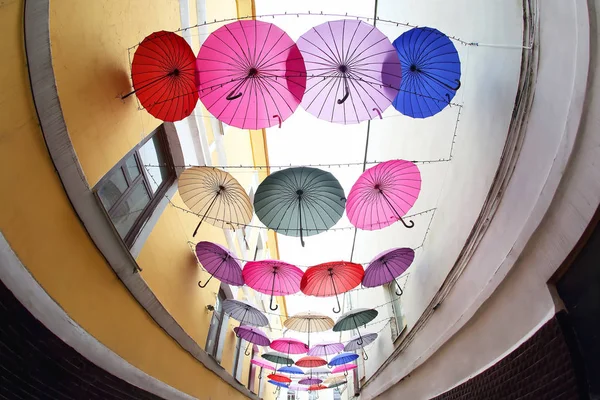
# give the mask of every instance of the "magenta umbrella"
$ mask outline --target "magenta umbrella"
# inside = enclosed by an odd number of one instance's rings
[[[323,382],[323,380],[319,378],[312,377],[308,377],[301,380],[298,383],[302,385],[308,385],[319,384]]]
[[[208,37],[201,47],[196,62],[199,97],[210,113],[224,123],[243,129],[260,129],[278,125],[292,114],[301,102],[306,85],[306,71],[302,56],[293,40],[282,30],[273,24],[256,20],[244,20],[230,23],[219,28]]]
[[[262,376],[262,369],[268,369],[266,370],[276,371],[276,369],[274,365],[266,361],[259,359],[253,359],[252,358],[251,363],[259,367],[261,367],[261,371],[259,375],[259,380]]]
[[[301,104],[304,109],[318,118],[333,122],[347,124],[373,119],[387,109],[398,94],[402,75],[400,60],[394,47],[387,37],[372,25],[362,21],[345,19],[327,22],[312,28],[299,38],[297,44],[304,59],[308,77],[304,97]]]
[[[201,288],[205,288],[212,278],[215,277],[221,281],[231,285],[240,286],[244,285],[244,281],[240,264],[231,254],[226,248],[218,244],[206,241],[202,241],[197,243],[195,251],[198,259],[206,271],[210,273],[210,277],[204,284],[198,283]]]
[[[335,367],[332,371],[332,373],[344,373],[344,376],[347,376],[348,374],[347,372],[349,371],[357,368],[357,365],[355,364],[345,364]]]
[[[338,354],[344,350],[344,346],[342,343],[332,342],[326,342],[324,343],[318,344],[309,349],[308,355],[313,356],[324,356],[327,362],[329,362],[328,357],[330,355]]]
[[[411,208],[418,198],[421,188],[421,176],[418,167],[413,162],[402,160],[392,160],[380,163],[366,170],[355,183],[351,189],[346,204],[346,210],[349,220],[355,227],[366,230],[375,230],[384,228],[399,220],[408,228],[415,226],[412,220],[408,225],[402,218]]]
[[[305,354],[309,350],[308,346],[304,343],[296,339],[290,338],[280,338],[272,341],[270,347],[274,350],[278,351],[282,353],[287,353],[289,359],[289,354]],[[291,364],[287,365],[291,367]]]
[[[235,333],[237,337],[247,341],[248,343],[245,350],[245,355],[248,356],[251,354],[248,351],[250,344],[255,344],[261,346],[269,346],[271,342],[265,333],[260,330],[260,329],[244,325],[233,328]]]
[[[407,270],[414,260],[415,253],[413,249],[409,248],[396,248],[379,254],[369,264],[365,271],[362,283],[364,287],[377,287],[388,283],[394,281],[399,291],[395,293],[400,297],[403,291],[396,279]]]
[[[275,260],[264,260],[262,261],[252,261],[246,263],[242,272],[243,277],[247,285],[261,293],[270,294],[270,309],[274,311],[278,309],[278,305],[273,306],[273,297],[292,294],[300,291],[300,282],[304,272],[294,265]]]

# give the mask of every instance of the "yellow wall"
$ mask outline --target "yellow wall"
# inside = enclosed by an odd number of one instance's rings
[[[0,182],[6,195],[0,197],[0,228],[13,249],[35,278],[78,324],[112,350],[141,370],[183,391],[200,398],[225,399],[242,399],[243,395],[220,380],[172,340],[147,314],[121,283],[90,240],[73,211],[54,169],[46,149],[32,102],[27,74],[23,40],[23,0],[5,3],[0,9],[0,30],[3,38],[0,44],[3,60],[0,66]],[[152,0],[123,2],[91,1],[80,2],[55,0],[51,2],[52,41],[59,93],[69,128],[89,182],[93,184],[158,122],[138,111],[132,101],[123,104],[113,97],[129,88],[126,48],[157,27],[174,28],[178,11],[173,2]]]

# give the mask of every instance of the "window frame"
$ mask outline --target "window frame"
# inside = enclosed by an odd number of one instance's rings
[[[222,288],[219,288],[219,291],[217,295],[218,300],[221,305],[221,309],[219,311],[215,308],[211,317],[211,321],[210,323],[205,346],[205,351],[211,356],[216,359],[218,359],[218,353],[221,335],[224,328],[223,326],[223,322],[225,318],[225,314],[222,308],[223,303],[227,298],[226,294]],[[216,332],[213,346],[209,351],[209,340],[210,340],[213,327],[212,321],[215,317],[220,321],[216,325]]]
[[[176,181],[177,177],[176,171],[166,133],[162,124],[141,141],[114,165],[98,182],[93,189],[93,193],[116,231],[113,220],[114,212],[123,202],[127,200],[133,191],[141,181],[149,196],[151,198],[124,237],[117,233],[123,241],[129,250],[132,248],[143,227],[167,192],[170,186]],[[152,178],[148,174],[142,162],[141,155],[139,151],[144,145],[156,136],[159,140],[162,156],[164,157],[168,174],[165,180],[164,179],[153,194],[151,183]],[[118,170],[122,173],[128,186],[115,203],[108,210],[104,205],[99,195],[99,191]],[[140,172],[136,178],[132,179],[129,173],[127,165],[127,161],[132,155]]]

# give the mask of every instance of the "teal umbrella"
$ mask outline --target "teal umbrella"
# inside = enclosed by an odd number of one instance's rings
[[[332,330],[336,332],[347,331],[356,329],[358,333],[358,339],[355,338],[351,340],[356,342],[356,346],[362,346],[367,338],[360,335],[359,327],[367,324],[377,317],[378,311],[374,309],[359,308],[349,311],[341,316],[333,327]],[[368,359],[367,353],[363,353],[363,359]]]
[[[303,237],[314,235],[326,231],[337,223],[343,214],[346,200],[344,192],[338,180],[330,173],[316,168],[306,167],[296,167],[278,171],[268,176],[259,186],[255,194],[254,203],[255,213],[263,224],[279,233],[289,236],[300,237],[302,246],[304,246]]]
[[[293,359],[290,358],[283,354],[275,352],[268,352],[260,356],[263,358],[276,364],[292,365],[294,363]]]

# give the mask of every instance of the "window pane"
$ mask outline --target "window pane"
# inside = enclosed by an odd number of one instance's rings
[[[206,352],[214,356],[217,345],[217,340],[219,333],[218,328],[220,321],[219,314],[214,312],[211,321],[207,340],[206,349],[205,347]]]
[[[124,174],[120,168],[113,172],[109,178],[105,181],[97,192],[105,209],[108,210],[116,203],[121,196],[126,190],[128,186]]]
[[[124,238],[130,230],[138,216],[141,214],[146,206],[150,201],[150,197],[145,187],[142,182],[139,182],[129,194],[127,199],[120,204],[112,214],[111,218],[119,234]]]
[[[126,161],[126,164],[127,172],[132,182],[133,181],[140,175],[140,173],[139,168],[135,159],[135,155],[131,155]]]
[[[168,176],[168,169],[166,166],[156,167],[149,167],[146,165],[162,165],[166,163],[159,137],[155,135],[138,150],[141,158],[141,162],[148,175],[150,185],[153,193],[155,193],[159,186]]]

